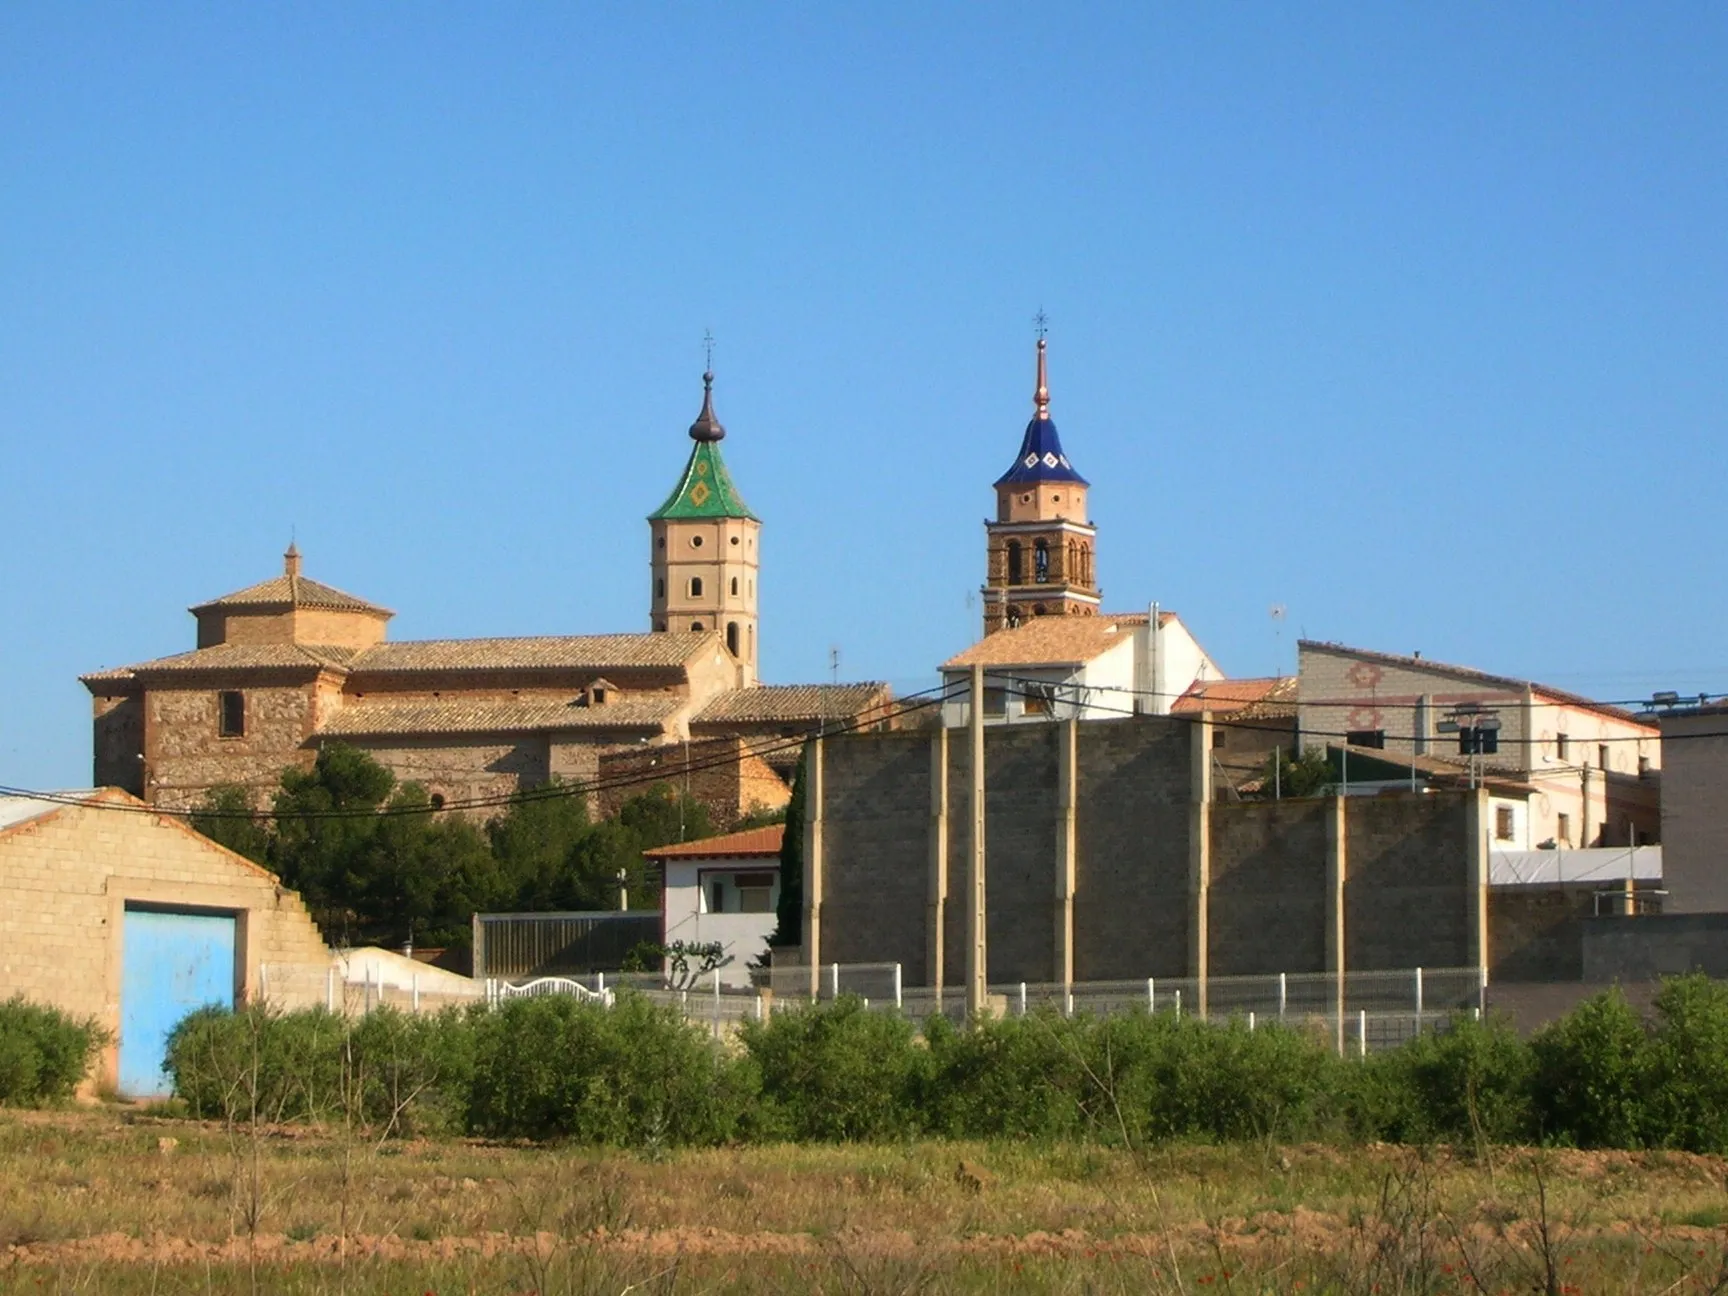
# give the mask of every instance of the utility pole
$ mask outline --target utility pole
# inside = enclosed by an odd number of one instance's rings
[[[968,1017],[976,1021],[983,1018],[987,1005],[985,801],[984,678],[982,664],[971,666],[969,723],[971,831],[969,835],[966,971]]]

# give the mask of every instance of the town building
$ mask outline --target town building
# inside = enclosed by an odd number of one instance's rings
[[[1034,414],[1026,428],[1015,461],[994,484],[997,500],[996,517],[987,521],[987,574],[983,589],[983,626],[986,636],[1036,617],[1084,617],[1097,615],[1102,600],[1095,565],[1096,528],[1088,521],[1086,495],[1089,484],[1070,463],[1050,415],[1045,338],[1038,338]]]
[[[971,703],[965,687],[975,665],[983,668],[985,723],[1041,722],[1056,719],[1101,719],[1134,714],[1168,714],[1177,703],[1207,681],[1223,680],[1222,672],[1175,614],[1154,610],[1148,613],[1038,616],[998,630],[942,664],[945,724],[965,725]]]
[[[1304,747],[1368,749],[1393,766],[1414,756],[1449,766],[1464,778],[1508,780],[1528,787],[1528,794],[1496,803],[1495,840],[1546,849],[1648,844],[1660,837],[1659,774],[1663,756],[1657,725],[1626,710],[1542,684],[1434,661],[1312,641],[1300,642],[1297,695],[1299,741]]]
[[[599,778],[603,757],[702,741],[741,739],[779,774],[790,768],[801,735],[879,722],[889,713],[889,690],[882,683],[766,686],[757,680],[760,521],[747,509],[723,462],[710,373],[706,373],[701,411],[688,433],[695,444],[674,491],[650,517],[649,630],[639,633],[389,642],[390,610],[305,576],[299,551],[290,546],[280,575],[194,607],[196,646],[192,651],[81,677],[94,699],[94,779],[168,808],[191,808],[219,785],[241,785],[262,803],[288,766],[310,766],[323,743],[339,741],[367,751],[403,779],[424,784],[437,804],[490,809],[515,791],[554,779],[585,784]],[[759,780],[752,786],[757,803],[773,807],[787,795]]]
[[[299,898],[268,871],[117,789],[0,799],[0,1000],[18,995],[97,1022],[109,1037],[94,1074],[99,1087],[131,1097],[165,1096],[171,1088],[162,1068],[168,1032],[188,1013],[208,1004],[230,1007],[264,996],[271,971],[283,978],[298,970],[321,1002],[333,959]]]
[[[724,961],[718,970],[722,985],[740,988],[751,985],[750,965],[761,959],[776,928],[776,912],[780,896],[780,856],[784,825],[773,825],[645,851],[645,858],[662,873],[662,945],[721,945]]]
[[[1700,698],[1695,706],[1668,705],[1658,713],[1661,736],[1662,780],[1661,824],[1666,882],[1670,894],[1665,912],[1692,914],[1728,914],[1728,813],[1723,798],[1728,785],[1728,699]]]

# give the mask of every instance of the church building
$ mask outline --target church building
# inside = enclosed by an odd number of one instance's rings
[[[298,549],[289,547],[281,574],[191,608],[197,626],[194,650],[81,677],[94,699],[94,779],[168,808],[189,809],[219,785],[241,785],[264,805],[288,766],[309,767],[322,743],[338,741],[366,750],[403,780],[424,784],[438,806],[484,808],[520,789],[547,782],[642,781],[638,769],[695,767],[710,787],[715,768],[736,769],[733,813],[785,801],[784,781],[805,733],[884,722],[891,698],[884,683],[774,686],[758,683],[759,521],[745,504],[723,463],[710,371],[683,475],[664,504],[650,515],[649,627],[647,632],[391,642],[386,635],[392,611],[304,575]]]

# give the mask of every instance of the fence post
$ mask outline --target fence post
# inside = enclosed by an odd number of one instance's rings
[[[1359,1058],[1365,1059],[1367,1054],[1366,1020],[1367,1016],[1366,1010],[1359,1010],[1358,1019],[1358,1046]]]
[[[1179,1019],[1182,1013],[1182,992],[1178,988],[1174,993],[1174,1016]]]
[[[1248,1028],[1251,1034],[1256,1030],[1256,1015],[1253,1009],[1248,1012]]]
[[[839,964],[835,962],[830,964],[830,986],[831,998],[837,999],[840,993]]]
[[[1278,976],[1279,984],[1279,1002],[1278,1013],[1280,1022],[1284,1021],[1286,1016],[1288,993],[1286,972],[1280,972]]]
[[[1416,1034],[1420,1036],[1422,1029],[1422,1019],[1424,1008],[1424,984],[1422,967],[1418,966],[1415,970],[1414,979],[1416,1026]]]
[[[1072,1018],[1073,1014],[1073,997],[1072,986],[1071,983],[1064,987],[1064,1016]]]
[[[420,1009],[420,975],[416,973],[411,976],[411,1007],[413,1012],[418,1013]]]
[[[602,971],[596,973],[596,986],[597,992],[603,1002],[606,993],[605,984],[605,973]]]
[[[902,965],[897,962],[894,966],[894,1001],[896,1010],[900,1011],[903,1007]]]
[[[334,1014],[336,1006],[336,994],[335,990],[336,968],[332,965],[327,968],[326,987],[326,1011]]]
[[[1156,1009],[1155,996],[1155,979],[1151,977],[1147,977],[1147,1001],[1149,1014],[1155,1013]]]
[[[1018,1000],[1019,1016],[1024,1017],[1027,1013],[1027,988],[1026,984],[1023,980],[1018,987]]]
[[[716,968],[712,972],[713,980],[713,996],[714,1032],[717,1039],[721,1036],[721,987],[720,970]]]

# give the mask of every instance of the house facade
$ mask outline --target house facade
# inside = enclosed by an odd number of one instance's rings
[[[1428,660],[1311,641],[1300,642],[1297,694],[1299,741],[1304,748],[1337,744],[1373,751],[1394,764],[1407,757],[1428,758],[1464,777],[1507,779],[1530,788],[1522,822],[1505,841],[1539,849],[1626,845],[1656,842],[1661,831],[1658,778],[1663,756],[1656,724],[1623,709],[1534,682]],[[1519,813],[1517,803],[1497,808]]]
[[[784,830],[781,824],[659,848],[644,854],[662,873],[663,944],[721,945],[726,960],[718,970],[721,984],[743,989],[751,984],[749,966],[763,955],[776,928],[776,911],[780,896],[780,853]]]

